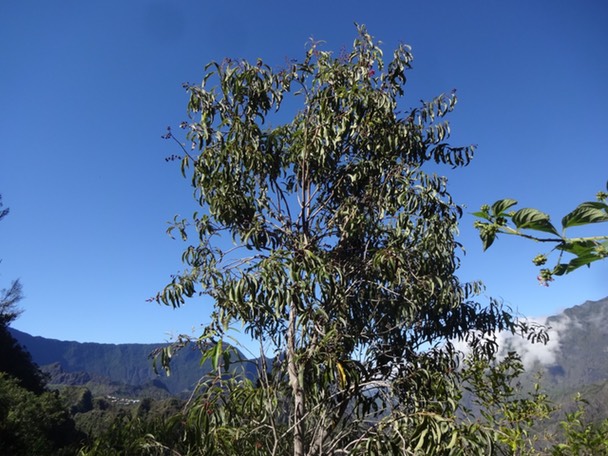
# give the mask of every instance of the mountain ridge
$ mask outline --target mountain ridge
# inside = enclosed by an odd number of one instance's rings
[[[120,344],[64,341],[31,335],[13,328],[9,328],[15,339],[31,353],[33,361],[42,367],[58,364],[49,370],[56,373],[55,379],[73,382],[84,382],[87,377],[103,378],[135,387],[141,387],[155,381],[170,393],[176,395],[192,392],[200,379],[211,369],[210,361],[200,365],[200,352],[194,344],[181,350],[173,357],[171,365],[171,376],[154,372],[150,355],[155,350],[168,346],[168,343],[149,344],[137,343]],[[600,385],[608,380],[608,297],[595,301],[588,300],[547,318],[544,323],[549,327],[550,340],[547,345],[525,345],[525,341],[513,339],[504,339],[507,345],[514,347],[524,360],[533,359],[527,366],[530,374],[540,371],[543,376],[543,387],[557,394],[568,394],[589,385]],[[247,375],[255,376],[257,360],[248,360],[238,351],[242,363],[238,363]]]
[[[586,301],[581,304],[566,309],[559,314],[547,318],[546,325],[555,328],[554,333],[558,338],[558,350],[555,355],[555,362],[546,366],[547,378],[555,389],[571,389],[583,385],[597,384],[608,380],[608,297],[595,301]]]
[[[211,368],[211,361],[200,364],[201,352],[193,343],[183,348],[172,357],[170,377],[160,369],[156,373],[153,366],[152,353],[169,345],[168,343],[150,344],[114,344],[87,342],[64,341],[35,336],[9,327],[10,334],[31,354],[33,361],[44,370],[54,372],[56,381],[61,375],[72,374],[69,378],[82,377],[79,381],[84,382],[86,375],[93,376],[98,380],[103,378],[126,385],[139,387],[158,380],[173,395],[186,394],[194,390],[198,382]],[[246,375],[252,375],[255,370],[249,363],[234,362],[233,369],[243,368]],[[237,350],[237,356],[241,361],[246,358]]]

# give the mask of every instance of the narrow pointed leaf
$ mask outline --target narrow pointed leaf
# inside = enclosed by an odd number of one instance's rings
[[[217,370],[219,365],[219,361],[222,351],[222,340],[220,339],[217,343],[213,349],[212,365],[215,372]]]

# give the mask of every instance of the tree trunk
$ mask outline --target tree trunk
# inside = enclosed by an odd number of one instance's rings
[[[305,414],[304,399],[304,392],[300,377],[300,370],[296,363],[296,345],[295,341],[296,337],[296,304],[292,303],[290,308],[287,338],[287,357],[289,381],[292,391],[294,403],[294,409],[292,417],[293,421],[293,436],[294,456],[304,456],[305,452],[305,431],[304,418]]]

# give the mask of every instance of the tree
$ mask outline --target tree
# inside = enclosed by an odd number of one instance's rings
[[[4,289],[0,290],[0,324],[4,325],[8,325],[20,315],[21,311],[16,305],[23,299],[22,286],[19,280],[13,280],[8,289]]]
[[[451,199],[445,178],[425,173],[424,166],[428,161],[457,168],[466,166],[473,157],[473,148],[448,146],[449,126],[443,119],[456,106],[455,92],[404,111],[401,100],[412,55],[408,47],[400,44],[386,65],[380,47],[361,25],[351,52],[335,56],[313,41],[303,60],[276,71],[264,63],[229,60],[208,65],[201,85],[187,85],[190,121],[182,124],[192,149],[182,146],[180,169],[190,180],[200,209],[191,220],[176,218],[168,233],[178,232],[183,240],[196,239],[181,256],[186,266],[156,297],[157,301],[177,308],[197,295],[208,295],[213,301],[212,320],[199,337],[204,359],[213,359],[214,373],[203,386],[201,398],[190,407],[190,417],[204,436],[197,454],[430,454],[486,454],[493,442],[491,429],[460,418],[467,413],[460,403],[469,365],[491,374],[496,387],[508,380],[504,373],[517,366],[516,355],[497,361],[494,331],[530,331],[529,338],[545,337],[533,327],[519,325],[496,300],[484,305],[473,300],[482,288],[478,283],[461,283],[456,274],[458,266],[456,232],[462,211]],[[226,378],[226,365],[233,359],[225,341],[236,323],[261,344],[259,379]],[[299,102],[301,107],[288,122],[285,112]],[[274,353],[274,362],[265,359],[264,353]],[[170,129],[164,138],[177,140]]]
[[[582,203],[562,218],[561,223],[561,234],[551,222],[549,215],[536,209],[525,208],[514,211],[510,209],[518,203],[512,199],[504,199],[497,201],[491,206],[485,205],[473,215],[479,218],[474,225],[479,231],[484,250],[488,249],[493,243],[499,234],[513,235],[540,243],[548,243],[554,245],[550,252],[537,255],[532,261],[537,266],[544,266],[548,260],[548,256],[555,251],[559,252],[556,265],[552,269],[542,268],[538,277],[540,283],[547,286],[552,281],[554,276],[559,276],[570,273],[582,266],[589,266],[593,262],[608,258],[608,235],[573,237],[566,236],[566,230],[573,227],[593,224],[608,221],[608,193],[602,191],[597,193],[597,201],[591,201]],[[565,253],[574,256],[566,261],[562,260]],[[530,230],[544,234],[530,234]]]
[[[5,373],[16,379],[21,387],[36,394],[40,394],[46,390],[46,378],[37,365],[33,361],[29,352],[22,347],[16,340],[10,332],[7,325],[0,325],[0,346],[2,346],[2,352],[0,356],[0,371]]]
[[[69,413],[56,391],[47,391],[37,394],[20,386],[16,378],[11,377],[0,371],[0,454],[16,456],[47,455],[72,455],[76,452],[80,442],[85,437],[75,429],[73,420],[69,417]]]

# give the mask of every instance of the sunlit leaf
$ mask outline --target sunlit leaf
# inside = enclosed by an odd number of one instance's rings
[[[529,229],[551,233],[559,236],[559,234],[555,228],[550,222],[550,216],[538,210],[530,208],[524,208],[519,210],[512,216],[512,220],[518,229]]]
[[[556,275],[560,275],[567,274],[583,266],[589,266],[591,263],[602,259],[602,257],[595,255],[587,255],[585,256],[581,256],[573,259],[567,263],[565,269],[560,269],[561,274],[559,273],[555,273]]]
[[[600,202],[587,202],[580,205],[570,213],[563,217],[562,222],[563,228],[569,228],[569,227],[608,221],[608,205]]]
[[[494,216],[498,217],[499,216],[503,215],[504,212],[509,208],[517,204],[517,201],[512,199],[501,199],[503,200],[496,201],[491,207]]]
[[[479,211],[475,212],[473,212],[472,215],[476,217],[485,219],[486,220],[491,221],[491,218],[489,214],[485,212]]]
[[[582,240],[572,241],[566,242],[562,244],[557,246],[557,249],[579,256],[588,255],[596,247],[597,243],[591,240],[586,240]]]

